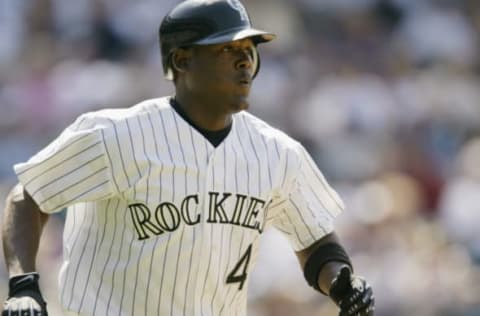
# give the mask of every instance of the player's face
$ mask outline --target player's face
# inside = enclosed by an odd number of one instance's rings
[[[256,55],[256,48],[251,39],[245,39],[226,43],[193,47],[193,54],[188,69],[188,85],[191,91],[197,96],[218,107],[222,107],[225,112],[235,112],[249,108],[247,99],[249,94],[254,70],[254,66]]]

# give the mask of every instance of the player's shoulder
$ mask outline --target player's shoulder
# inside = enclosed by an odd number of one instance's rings
[[[265,121],[258,117],[246,111],[242,111],[237,114],[238,119],[244,124],[246,125],[248,133],[253,134],[253,136],[267,143],[273,142],[277,148],[285,150],[296,150],[300,146],[301,146],[299,142],[289,135],[283,131],[278,128],[271,125]]]
[[[131,119],[135,119],[141,116],[150,114],[156,111],[162,111],[170,108],[169,105],[169,97],[148,99],[135,104],[132,106],[125,108],[106,108],[95,111],[88,112],[81,115],[76,120],[77,124],[90,128],[96,126],[113,126],[121,124]]]

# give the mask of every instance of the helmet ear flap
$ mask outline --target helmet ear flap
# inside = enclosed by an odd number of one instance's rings
[[[163,63],[164,71],[164,75],[166,80],[173,81],[174,79],[174,74],[172,66],[172,54],[170,53],[166,58],[164,64]]]
[[[260,57],[257,48],[255,44],[253,51],[252,58],[252,64],[253,74],[252,78],[255,78],[259,71],[260,67]]]

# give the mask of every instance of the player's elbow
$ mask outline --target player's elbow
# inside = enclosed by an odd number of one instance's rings
[[[24,188],[19,182],[18,184],[13,187],[7,196],[6,202],[5,213],[14,212],[19,211],[25,214],[30,214],[36,216],[38,216],[41,222],[45,222],[48,218],[48,214],[42,212],[37,204],[27,191]]]

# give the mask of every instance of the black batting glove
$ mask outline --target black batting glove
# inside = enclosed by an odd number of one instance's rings
[[[344,266],[333,281],[330,290],[330,296],[340,309],[339,316],[374,316],[375,305],[373,293],[369,284],[361,277],[353,275],[350,268]]]
[[[9,297],[5,302],[3,307],[2,316],[49,316],[45,305],[47,305],[42,296],[38,283],[39,277],[38,273],[33,272],[15,276],[9,279]]]

